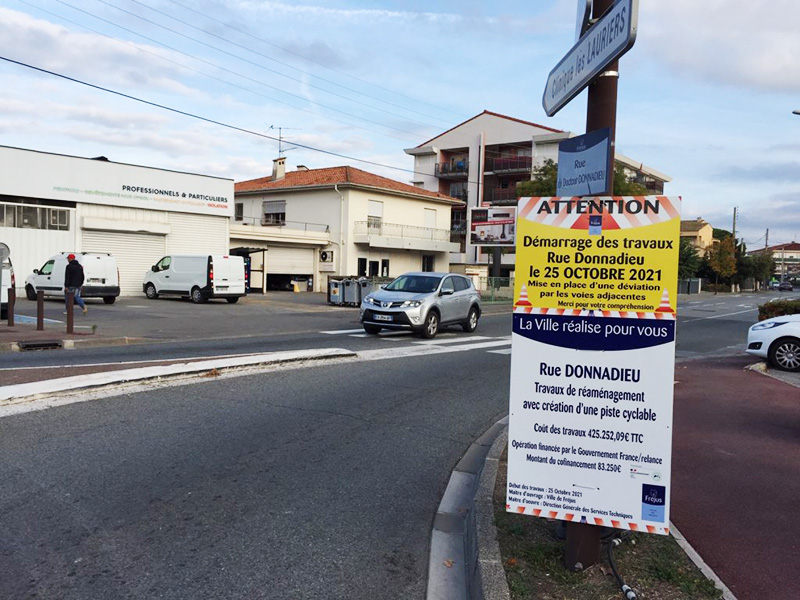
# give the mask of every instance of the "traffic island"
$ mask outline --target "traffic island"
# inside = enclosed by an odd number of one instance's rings
[[[55,398],[62,403],[71,403],[67,395],[96,388],[151,381],[210,376],[215,377],[225,372],[250,368],[332,359],[351,358],[357,355],[352,351],[336,348],[324,348],[294,351],[277,352],[231,357],[194,360],[169,361],[169,363],[128,369],[115,369],[110,371],[98,370],[93,373],[0,386],[0,409],[41,399]]]
[[[578,573],[564,567],[565,540],[558,533],[564,522],[506,512],[507,450],[500,457],[493,495],[493,511],[501,560],[506,576],[511,600],[578,598],[582,600],[604,600],[623,596],[609,561],[605,543],[601,554],[601,562]],[[621,544],[613,549],[615,564],[620,575],[639,597],[663,600],[710,600],[722,598],[724,593],[698,569],[673,536],[659,536],[636,532],[624,532]]]

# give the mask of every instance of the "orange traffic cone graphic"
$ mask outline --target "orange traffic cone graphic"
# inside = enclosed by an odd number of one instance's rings
[[[519,299],[516,303],[514,307],[530,307],[532,306],[528,299],[527,290],[526,284],[521,287]]]
[[[662,294],[661,302],[659,306],[656,310],[656,312],[667,313],[674,313],[674,312],[670,304],[668,289],[664,288]]]

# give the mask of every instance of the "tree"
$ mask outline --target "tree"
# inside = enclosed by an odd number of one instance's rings
[[[633,196],[648,195],[652,194],[651,190],[640,184],[630,181],[628,177],[625,175],[624,168],[620,165],[616,165],[614,171],[613,195],[618,196]]]
[[[766,282],[771,278],[776,269],[776,266],[773,254],[771,250],[766,250],[754,254],[749,257],[752,264],[752,270],[753,276],[757,281]]]
[[[736,249],[732,235],[723,239],[709,250],[708,255],[708,262],[710,267],[717,277],[717,284],[720,277],[727,279],[736,273]]]
[[[557,187],[557,165],[552,159],[547,159],[542,166],[534,168],[531,180],[524,181],[517,183],[516,189],[518,197],[555,196]]]
[[[555,196],[557,188],[557,163],[550,159],[546,159],[542,166],[534,168],[531,180],[519,182],[516,187],[517,197],[540,196]],[[613,195],[618,196],[647,195],[651,193],[645,186],[631,181],[625,174],[624,169],[621,165],[616,165],[614,171]]]
[[[695,277],[701,264],[701,259],[696,248],[688,238],[681,238],[679,249],[679,262],[678,275],[680,279],[689,279]]]

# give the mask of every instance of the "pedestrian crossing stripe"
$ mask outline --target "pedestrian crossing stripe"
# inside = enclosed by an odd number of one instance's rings
[[[374,355],[371,359],[388,358],[387,351],[396,357],[409,356],[414,356],[427,351],[438,353],[445,352],[458,352],[472,350],[484,349],[488,352],[503,355],[511,355],[511,347],[499,349],[501,346],[511,346],[511,335],[494,337],[477,335],[460,335],[455,332],[446,332],[433,339],[411,340],[413,331],[401,330],[383,332],[377,335],[365,333],[363,329],[343,329],[337,330],[320,331],[321,334],[334,335],[343,335],[356,338],[371,338],[394,342],[411,341],[406,344],[391,344],[392,350],[377,350],[359,352],[360,355]]]
[[[344,334],[361,333],[365,332],[362,327],[357,329],[336,330],[324,331],[320,331],[319,333],[330,335]]]

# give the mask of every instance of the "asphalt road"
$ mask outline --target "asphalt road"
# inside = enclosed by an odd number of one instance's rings
[[[321,347],[342,347],[360,352],[362,361],[229,378],[108,398],[0,419],[0,598],[422,598],[424,591],[431,521],[451,470],[471,442],[507,411],[510,314],[486,315],[473,337],[452,329],[430,343],[405,335],[366,336],[357,327],[355,310],[319,306],[319,298],[285,295],[277,300],[198,306],[178,301],[91,307],[90,313],[103,327],[149,338],[153,343],[132,346],[0,355],[0,378],[19,369],[77,365]],[[733,549],[747,528],[735,503],[713,501],[716,492],[728,500],[747,489],[747,509],[761,509],[757,490],[783,490],[769,505],[785,513],[785,473],[766,464],[758,448],[766,431],[752,433],[746,425],[768,417],[751,405],[746,385],[735,384],[737,416],[725,413],[725,443],[715,436],[716,412],[729,408],[715,383],[741,367],[728,365],[703,373],[695,383],[712,395],[700,402],[676,389],[675,489],[673,500],[677,525],[694,545],[707,537],[700,554],[744,591],[754,583],[767,591],[776,580],[740,571],[738,579],[725,569],[745,559]],[[709,356],[742,356],[746,331],[765,295],[681,297],[677,341],[679,359],[692,361]],[[757,485],[728,475],[731,469],[758,470]],[[749,533],[763,562],[769,539]],[[788,423],[795,417],[770,414],[771,421]],[[695,479],[710,489],[695,495]],[[769,519],[791,519],[790,514],[766,514]],[[736,455],[732,463],[718,464],[727,453]],[[779,444],[791,442],[783,428]]]
[[[76,350],[15,353],[0,353],[0,384],[4,383],[4,369],[43,366],[89,364],[123,361],[141,361],[326,347],[342,347],[358,351],[385,345],[384,340],[367,336],[359,329],[357,308],[329,307],[321,294],[270,293],[266,297],[254,296],[233,305],[218,301],[198,306],[182,300],[165,300],[149,301],[143,298],[126,298],[111,306],[94,302],[87,316],[76,316],[76,324],[95,325],[101,336],[141,338],[147,343],[113,347],[95,347]],[[679,300],[676,342],[678,359],[723,354],[735,354],[743,351],[748,327],[757,320],[757,305],[778,296],[777,292],[759,294],[681,296]],[[493,336],[510,335],[510,306],[487,306],[478,333]],[[45,302],[48,318],[63,319],[61,302]],[[22,300],[18,313],[35,317],[35,303]],[[63,330],[63,323],[48,324],[46,329],[54,334]]]
[[[0,419],[0,597],[81,599],[136,598],[294,598],[424,598],[431,521],[455,462],[487,426],[508,412],[508,356],[491,352],[493,347],[401,358],[400,344],[383,359],[279,371],[255,376],[223,379],[100,400]],[[471,344],[469,337],[453,338],[441,347]]]

